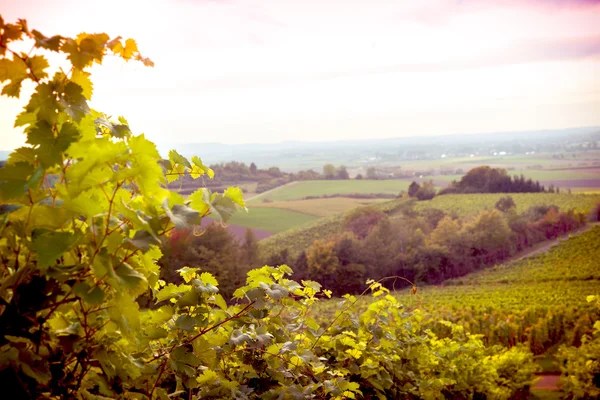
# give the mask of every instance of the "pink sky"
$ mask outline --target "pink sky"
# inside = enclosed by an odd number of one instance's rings
[[[103,0],[0,0],[0,12],[7,21],[23,18],[45,34],[74,35],[81,31],[100,32],[136,38],[142,53],[156,61],[155,69],[112,61],[94,70],[95,81],[94,108],[128,118],[135,132],[143,132],[161,144],[192,142],[275,142],[285,140],[329,140],[555,128],[600,125],[600,1],[482,1],[284,0],[254,1],[232,0]],[[1,149],[11,149],[24,143],[24,137],[11,124],[23,101],[0,99],[0,129],[2,133]]]

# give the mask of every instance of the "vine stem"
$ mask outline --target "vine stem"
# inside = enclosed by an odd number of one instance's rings
[[[248,304],[241,310],[222,321],[214,325],[209,328],[202,330],[199,333],[183,342],[179,345],[186,345],[192,342],[199,337],[213,330],[230,321],[241,317],[246,314],[249,309],[254,305],[255,301]],[[171,353],[175,346],[175,344],[171,349],[160,354],[151,359],[149,362],[152,362],[163,357],[164,356]]]
[[[199,337],[234,319],[239,318],[244,315],[254,304],[254,300],[252,302],[246,305],[243,309],[239,311],[235,314],[216,324],[206,329],[202,330],[196,335],[180,344],[178,343],[173,344],[169,350],[164,352],[153,358],[150,362],[154,361],[164,356],[169,354],[173,351],[175,347],[179,346],[183,346],[188,344],[192,342]],[[165,358],[162,363],[160,369],[159,373],[156,380],[153,385],[152,389],[149,394],[150,398],[151,397],[163,374],[167,364],[168,358]]]

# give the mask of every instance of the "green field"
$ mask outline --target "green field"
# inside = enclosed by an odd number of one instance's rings
[[[485,209],[492,209],[500,198],[508,196],[512,197],[517,207],[519,213],[526,211],[529,207],[537,205],[555,205],[560,207],[560,209],[565,211],[572,209],[586,214],[596,205],[600,202],[600,195],[596,194],[536,193],[513,193],[507,194],[500,193],[496,194],[458,194],[437,196],[431,200],[418,202],[415,207],[418,210],[429,208],[434,208],[439,209],[447,213],[455,213],[459,216],[463,217],[475,214]]]
[[[572,169],[559,169],[551,170],[527,169],[508,171],[508,175],[519,175],[523,174],[526,178],[530,178],[534,180],[539,180],[540,182],[547,181],[567,180],[590,179],[600,179],[600,168],[595,168],[595,172],[593,168],[581,169],[574,168]]]
[[[308,214],[287,210],[275,208],[249,208],[249,213],[239,212],[234,215],[227,223],[252,228],[261,229],[269,232],[276,233],[288,230],[305,224],[320,218]]]
[[[309,196],[321,196],[339,194],[350,194],[354,193],[367,194],[398,194],[409,187],[410,181],[404,180],[318,180],[316,181],[300,181],[275,189],[267,194],[249,201],[249,203],[258,202],[262,202],[266,199],[273,201],[280,201],[299,200]]]
[[[339,197],[325,198],[305,200],[297,200],[270,202],[266,203],[252,204],[251,210],[259,208],[276,208],[298,212],[321,217],[326,217],[351,210],[355,208],[375,203],[386,201],[386,199],[359,199]]]

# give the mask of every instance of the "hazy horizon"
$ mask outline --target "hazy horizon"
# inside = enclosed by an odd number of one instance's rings
[[[83,30],[136,38],[142,53],[156,61],[155,69],[111,59],[92,69],[95,92],[91,107],[115,115],[125,115],[135,133],[142,132],[159,144],[218,143],[228,144],[333,141],[558,129],[600,126],[600,2],[588,1],[464,1],[434,0],[416,3],[382,1],[341,3],[331,0],[316,3],[291,1],[195,0],[108,1],[90,11],[91,0],[4,0],[1,12],[6,21],[27,18],[29,25],[45,34],[75,35]],[[0,129],[2,133],[2,150],[11,150],[23,144],[26,137],[11,127],[24,102],[1,98],[0,103]],[[31,88],[25,88],[22,99],[27,99]]]

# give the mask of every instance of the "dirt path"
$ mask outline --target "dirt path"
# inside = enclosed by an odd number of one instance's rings
[[[600,225],[600,223],[597,222],[593,223],[588,223],[584,226],[578,229],[569,232],[554,239],[548,240],[537,244],[531,247],[521,251],[517,253],[503,262],[503,264],[508,264],[522,259],[528,257],[544,252],[548,251],[551,247],[561,242],[562,241],[567,240],[570,236],[574,236],[588,231],[594,227]]]
[[[533,389],[538,390],[546,390],[555,391],[559,390],[558,386],[558,382],[560,377],[559,375],[539,375],[539,379],[536,383]]]
[[[249,202],[253,200],[258,199],[272,192],[288,186],[293,186],[291,185],[297,184],[298,181],[293,181],[274,188],[258,194],[250,198],[246,199],[246,202]]]

